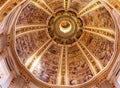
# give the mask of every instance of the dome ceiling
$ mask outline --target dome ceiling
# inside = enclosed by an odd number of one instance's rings
[[[45,83],[56,85],[73,85],[82,84],[91,80],[107,66],[112,57],[114,53],[115,35],[115,26],[111,16],[109,12],[102,5],[99,1],[89,0],[36,0],[32,0],[27,6],[23,8],[23,9],[19,15],[16,25],[16,50],[18,54],[20,62],[28,69],[30,73],[34,75],[34,77]]]

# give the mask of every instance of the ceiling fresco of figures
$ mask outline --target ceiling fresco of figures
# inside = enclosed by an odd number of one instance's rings
[[[23,8],[18,17],[18,19],[16,25],[16,50],[18,55],[21,62],[31,73],[36,78],[43,82],[53,85],[69,85],[71,86],[85,83],[89,81],[93,78],[107,66],[112,59],[115,49],[114,44],[115,46],[115,26],[112,17],[105,7],[103,6],[99,0],[31,0],[29,4]]]

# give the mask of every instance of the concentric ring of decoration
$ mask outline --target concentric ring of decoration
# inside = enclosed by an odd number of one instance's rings
[[[82,34],[83,31],[82,30],[83,23],[81,19],[79,17],[78,19],[76,13],[72,11],[68,11],[66,12],[62,10],[57,12],[56,11],[55,17],[53,16],[51,17],[48,23],[48,24],[50,28],[48,30],[49,34],[54,41],[59,44],[73,44],[75,42],[75,38],[79,39]],[[66,28],[66,29],[62,27],[61,28],[61,23],[64,22],[65,22],[69,24],[69,28]]]
[[[91,2],[88,0],[88,5],[83,9],[84,5],[81,9],[81,7],[78,2],[74,1],[70,4],[67,7],[66,3],[63,7],[65,10],[60,10],[56,11],[57,9],[62,8],[63,4],[61,0],[58,4],[59,6],[58,8],[56,4],[52,4],[58,2],[57,0],[53,1],[54,2],[44,0],[40,3],[34,1],[36,0],[33,0],[34,5],[30,3],[30,4],[25,7],[22,11],[17,22],[16,27],[16,48],[17,54],[19,57],[18,63],[19,62],[21,66],[20,68],[25,70],[26,76],[28,73],[28,75],[33,78],[29,78],[32,82],[32,79],[35,79],[40,80],[36,82],[42,84],[49,86],[56,86],[61,85],[65,86],[70,87],[73,85],[76,87],[81,86],[90,85],[89,83],[94,82],[103,78],[105,78],[100,74],[105,74],[110,71],[106,71],[106,70],[109,65],[110,67],[110,63],[113,59],[115,49],[114,44],[115,46],[115,30],[114,23],[111,16],[107,10],[101,5],[99,1],[93,1]],[[76,42],[69,43],[65,42],[66,43],[65,45],[63,40],[71,40],[71,36],[70,39],[64,39],[60,37],[55,33],[53,31],[54,26],[55,22],[59,16],[65,16],[62,14],[66,14],[66,13],[71,16],[72,16],[75,21],[76,22],[78,27],[83,27],[82,32],[81,30],[76,32],[75,39]],[[72,22],[68,21],[73,28]],[[58,23],[59,24],[60,24],[65,20],[63,20]],[[69,3],[68,0],[64,0],[65,2]],[[83,6],[85,3],[81,1]],[[57,30],[59,30],[59,25],[58,26]],[[57,44],[53,42],[53,41],[57,42]],[[56,14],[52,13],[55,11]],[[50,3],[48,5],[48,2],[52,2]],[[33,14],[33,13],[37,13],[38,14]],[[60,7],[60,3],[62,3],[61,5]],[[66,9],[70,9],[68,10],[66,11]],[[77,16],[76,14],[75,12],[77,12]],[[11,36],[14,36],[15,32],[14,34]],[[39,8],[35,7],[38,6]],[[81,25],[83,26],[78,26]],[[33,77],[34,74],[34,78]]]
[[[74,36],[77,31],[76,25],[77,27],[76,23],[75,25],[76,22],[68,16],[62,16],[56,20],[54,26],[54,28],[53,28],[56,35],[57,36],[61,38],[62,39],[68,39]],[[69,29],[65,29],[67,30],[68,30],[68,32],[64,32],[65,28],[64,30],[62,27],[61,29],[59,25],[64,21],[69,22],[69,25],[72,27]],[[71,29],[72,29],[72,30],[71,31]]]

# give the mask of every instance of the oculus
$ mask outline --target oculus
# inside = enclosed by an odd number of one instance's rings
[[[82,34],[83,23],[81,19],[82,18],[78,18],[75,12],[71,11],[61,11],[63,10],[56,12],[55,16],[52,16],[49,20],[48,24],[50,28],[49,27],[48,32],[50,36],[56,43],[61,44],[72,44],[76,42],[75,39],[75,38],[79,39]]]

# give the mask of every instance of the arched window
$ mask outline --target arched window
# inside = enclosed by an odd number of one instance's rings
[[[9,76],[10,78],[10,73],[8,71],[7,67],[5,63],[5,60],[2,58],[0,61],[0,85],[4,88],[10,84],[6,85],[8,84],[4,84],[8,81]]]
[[[117,80],[118,84],[119,88],[120,86],[120,74]]]

